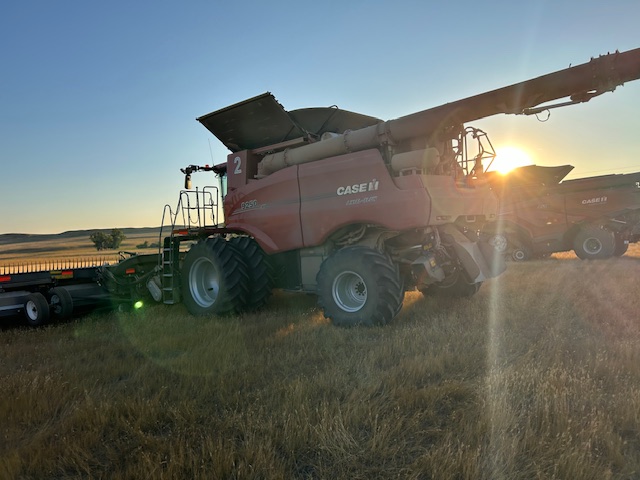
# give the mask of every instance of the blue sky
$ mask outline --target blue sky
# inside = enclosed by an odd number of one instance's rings
[[[205,1],[20,1],[0,6],[0,154],[2,199],[0,233],[58,233],[70,230],[159,225],[164,204],[174,205],[184,181],[179,169],[188,164],[223,163],[228,151],[194,118],[270,90],[286,109],[334,105],[387,120],[579,64],[603,53],[639,48],[640,1],[614,0],[596,9],[583,0],[560,1],[434,2],[422,1]],[[584,105],[554,110],[546,123],[532,117],[498,116],[473,123],[487,132],[496,148],[513,144],[527,151],[536,165],[574,164],[573,177],[640,171],[639,127],[640,83],[631,82]],[[196,186],[213,182],[195,175]]]

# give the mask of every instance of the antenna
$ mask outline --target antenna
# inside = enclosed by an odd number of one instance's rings
[[[211,165],[214,165],[215,163],[213,157],[211,145],[210,138],[207,138],[209,147],[210,154],[211,160]]]

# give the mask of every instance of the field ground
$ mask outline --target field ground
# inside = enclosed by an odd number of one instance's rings
[[[61,234],[43,235],[8,234],[0,235],[0,264],[8,263],[23,260],[32,260],[42,258],[59,258],[69,256],[93,256],[105,254],[117,255],[117,251],[106,251],[98,252],[89,237],[93,233],[93,229],[86,231],[74,231]],[[136,251],[140,250],[136,246],[142,244],[146,241],[150,244],[159,242],[159,228],[141,228],[137,229],[120,229],[126,237],[118,250]],[[107,235],[111,230],[106,230]]]
[[[474,297],[455,301],[407,293],[404,308],[393,323],[381,328],[342,329],[331,326],[316,307],[314,296],[277,293],[261,313],[224,318],[190,316],[182,306],[153,305],[133,313],[95,312],[69,322],[36,329],[3,326],[0,335],[0,419],[0,479],[78,478],[237,479],[291,478],[304,479],[640,479],[640,248],[634,244],[624,257],[586,263],[567,253],[550,259],[514,264],[499,278],[486,282]]]
[[[89,237],[93,231],[76,231],[50,235],[14,235],[10,234],[0,235],[0,272],[3,268],[7,269],[12,266],[29,266],[35,269],[49,270],[51,265],[62,264],[66,262],[90,262],[101,264],[106,262],[111,263],[118,261],[118,251],[135,252],[141,254],[158,253],[158,248],[138,248],[146,242],[150,245],[159,243],[159,228],[140,228],[138,229],[121,229],[126,237],[117,250],[109,250],[97,251]]]

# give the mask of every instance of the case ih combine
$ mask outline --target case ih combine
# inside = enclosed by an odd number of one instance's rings
[[[489,171],[488,177],[500,199],[501,209],[498,222],[484,228],[489,240],[496,248],[517,261],[543,256],[556,252],[574,250],[580,259],[600,259],[623,255],[626,251],[629,243],[640,240],[640,173],[600,176],[559,182],[575,167],[568,165],[555,167],[528,166],[516,169],[504,176]]]
[[[489,243],[482,241],[480,233],[498,218],[498,199],[484,178],[484,171],[495,155],[485,132],[463,124],[497,114],[532,114],[546,109],[583,102],[640,77],[640,49],[600,56],[582,65],[388,121],[331,107],[286,111],[269,92],[198,118],[231,152],[225,163],[213,166],[189,166],[183,169],[187,185],[174,212],[166,206],[162,224],[169,217],[172,232],[161,240],[162,247],[157,255],[134,255],[116,264],[95,269],[95,278],[85,288],[99,286],[112,302],[130,303],[149,297],[166,304],[182,302],[192,314],[221,314],[261,308],[274,287],[316,294],[326,317],[338,325],[381,325],[391,321],[401,308],[405,291],[416,289],[427,295],[469,296],[475,294],[483,281],[503,272],[502,256]],[[75,285],[71,295],[53,295],[53,287],[65,289],[64,280],[26,289],[30,300],[22,307],[33,325],[48,317],[47,305],[72,302],[82,297],[81,286]],[[193,191],[190,187],[191,174],[202,171],[216,173],[220,185]],[[3,285],[5,299],[20,288],[12,288],[13,279],[5,274]],[[223,199],[224,223],[217,217],[219,193]],[[546,103],[566,98],[559,105]]]

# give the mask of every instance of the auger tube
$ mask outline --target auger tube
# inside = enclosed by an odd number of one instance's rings
[[[505,87],[384,122],[358,130],[346,132],[315,143],[266,155],[258,165],[258,176],[265,176],[288,166],[315,161],[324,158],[380,146],[391,142],[399,142],[413,138],[427,137],[457,125],[498,114],[526,114],[528,109],[556,100],[569,97],[567,105],[585,102],[602,93],[615,90],[617,86],[640,78],[640,48],[622,52],[617,52],[592,58],[589,62]]]

